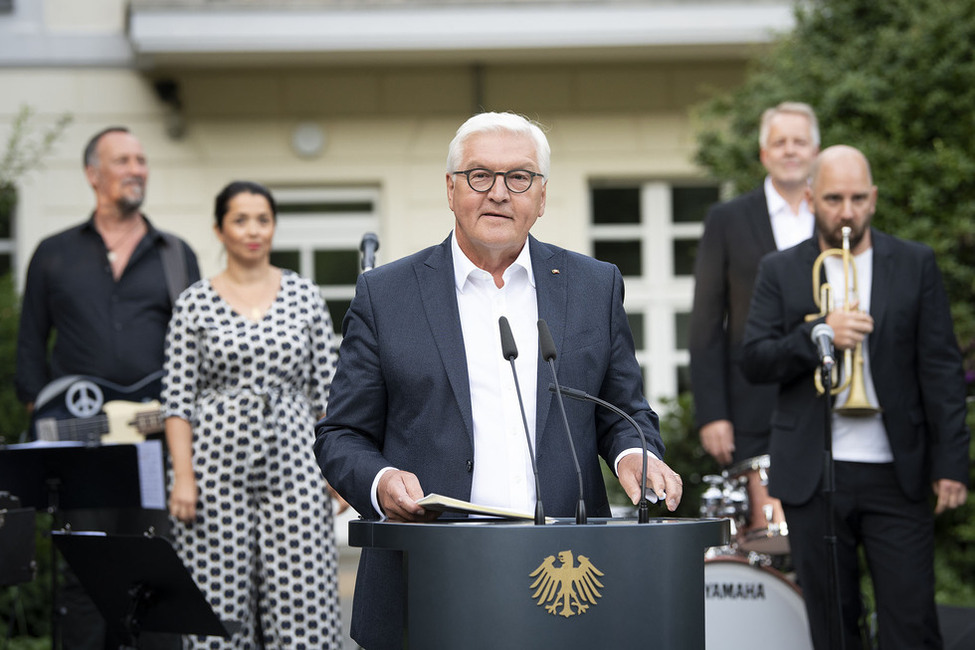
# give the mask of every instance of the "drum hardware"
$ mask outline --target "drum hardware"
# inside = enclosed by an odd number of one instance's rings
[[[702,478],[709,485],[702,494],[699,511],[702,517],[731,519],[732,545],[745,553],[754,552],[773,555],[785,555],[789,554],[788,529],[781,503],[769,496],[767,489],[770,461],[768,455],[762,455],[741,462],[723,471],[721,475],[707,475]]]

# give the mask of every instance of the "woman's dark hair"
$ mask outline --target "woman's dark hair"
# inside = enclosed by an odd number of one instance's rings
[[[243,193],[248,193],[262,196],[268,201],[274,221],[276,222],[276,218],[277,210],[275,201],[270,191],[264,186],[258,183],[250,181],[233,181],[223,188],[217,196],[215,200],[215,220],[217,228],[222,230],[222,226],[224,218],[229,208],[229,202],[237,195]]]

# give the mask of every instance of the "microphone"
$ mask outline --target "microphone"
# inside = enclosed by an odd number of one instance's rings
[[[369,232],[364,234],[360,244],[361,260],[361,271],[364,273],[371,270],[375,267],[375,254],[379,247],[379,240],[375,233]]]
[[[579,496],[576,512],[576,524],[585,524],[587,519],[584,498],[584,488],[582,474],[574,444],[571,434],[562,396],[559,386],[554,361],[557,356],[555,345],[545,319],[539,319],[537,325],[539,336],[539,344],[543,360],[549,364],[557,391],[556,395],[562,416],[567,437],[578,480]]]
[[[647,495],[646,478],[647,480],[648,449],[645,435],[635,420],[626,412],[612,404],[580,390],[564,387],[559,387],[554,384],[549,384],[549,392],[558,392],[567,397],[581,401],[589,401],[612,411],[629,422],[639,435],[642,444],[643,456],[641,484],[641,498],[638,505],[638,523],[644,524],[649,522],[649,508],[650,500]]]
[[[835,363],[834,352],[833,347],[834,333],[833,329],[827,323],[819,323],[812,328],[811,333],[811,338],[814,344],[817,348],[821,364],[827,371],[831,371]]]
[[[540,481],[523,401],[515,365],[515,360],[518,356],[518,352],[508,320],[505,316],[500,316],[499,323],[503,358],[510,362],[525,432],[529,455],[534,476],[536,496],[534,519],[535,525],[545,525],[545,520],[540,491]]]

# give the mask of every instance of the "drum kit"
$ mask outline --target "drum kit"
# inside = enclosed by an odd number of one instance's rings
[[[718,475],[708,475],[703,478],[710,485],[701,496],[700,513],[702,517],[730,519],[732,534],[731,545],[708,549],[705,559],[706,650],[751,650],[757,643],[759,647],[811,650],[807,618],[801,593],[790,574],[788,527],[780,502],[769,495],[767,486],[770,463],[768,454],[738,462]],[[745,630],[747,634],[732,633]]]

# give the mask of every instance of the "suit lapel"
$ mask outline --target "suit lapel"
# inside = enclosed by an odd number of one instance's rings
[[[467,432],[473,445],[473,429],[471,400],[465,348],[457,303],[451,251],[451,240],[449,236],[442,244],[434,249],[429,257],[413,265],[418,280],[424,312],[450,385],[463,417]]]
[[[816,302],[818,298],[814,291],[814,281],[810,273],[820,253],[818,237],[814,237],[799,244],[796,249],[801,251],[801,268],[806,270],[805,277],[797,276],[798,286],[803,288],[797,294],[801,302],[801,310],[805,315],[817,314]],[[825,266],[821,266],[819,276],[820,287],[826,281]]]
[[[561,355],[565,338],[567,299],[566,284],[569,280],[568,269],[564,268],[565,250],[556,250],[529,236],[529,243],[536,288],[536,295],[539,319],[545,320],[553,337],[557,352]],[[540,445],[540,439],[546,428],[551,405],[555,397],[549,390],[551,371],[548,363],[542,359],[540,353],[535,351],[538,359],[537,372],[536,417],[536,450]],[[555,363],[558,370],[560,360],[557,356]]]
[[[762,250],[767,253],[776,250],[776,246],[770,218],[768,211],[768,203],[763,189],[759,188],[748,196],[747,216],[754,240],[758,242]]]
[[[873,249],[873,267],[871,291],[871,304],[870,313],[874,320],[874,330],[869,337],[870,341],[869,346],[871,358],[876,359],[878,352],[876,348],[881,337],[881,329],[884,323],[889,297],[891,293],[891,283],[896,281],[894,260],[887,236],[871,227],[871,241]]]

